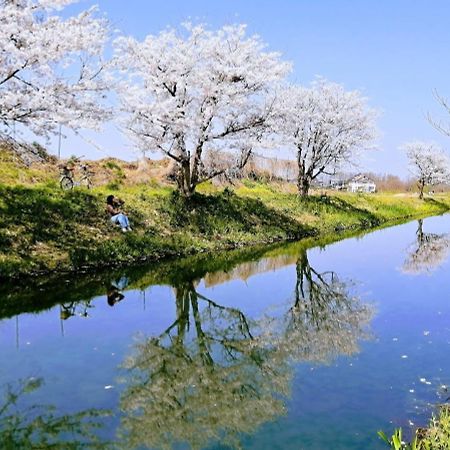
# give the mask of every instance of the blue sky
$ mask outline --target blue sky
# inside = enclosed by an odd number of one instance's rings
[[[294,66],[290,81],[307,84],[318,75],[342,84],[349,90],[360,89],[368,99],[371,106],[380,110],[378,150],[371,152],[361,160],[361,168],[379,173],[392,173],[407,177],[406,159],[398,147],[404,142],[416,139],[436,141],[450,151],[450,138],[441,135],[428,123],[425,116],[429,112],[442,119],[448,118],[433,98],[433,90],[437,89],[442,95],[450,97],[450,28],[450,2],[446,0],[358,0],[277,0],[222,0],[174,0],[156,1],[134,0],[120,1],[102,0],[98,2],[85,0],[70,8],[75,11],[97,3],[115,27],[141,40],[148,34],[156,34],[167,26],[178,27],[183,21],[201,22],[216,28],[229,23],[246,23],[250,34],[259,34],[271,49],[281,52],[284,58],[293,62]],[[62,154],[67,156],[73,153],[98,158],[108,154],[129,159],[135,158],[131,146],[109,126],[103,135],[88,134],[103,150],[96,150],[72,138],[63,141]]]

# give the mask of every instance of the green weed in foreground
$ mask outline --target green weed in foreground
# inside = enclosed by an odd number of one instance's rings
[[[417,443],[417,437],[415,437],[411,443],[405,443],[402,439],[402,429],[400,428],[395,430],[390,440],[387,436],[383,431],[379,431],[378,434],[382,440],[388,444],[392,450],[418,450]]]
[[[433,416],[427,428],[419,428],[416,432],[416,434],[411,442],[407,443],[402,440],[402,432],[401,428],[395,430],[390,440],[383,431],[379,431],[378,435],[389,445],[392,450],[450,450],[450,405],[441,405],[437,416]]]

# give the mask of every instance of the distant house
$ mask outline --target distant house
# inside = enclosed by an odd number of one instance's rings
[[[359,174],[347,181],[347,189],[349,192],[353,192],[372,193],[376,192],[376,185],[374,181],[365,175]]]
[[[337,190],[340,191],[347,190],[347,188],[346,181],[340,179],[338,180],[330,180],[329,183],[328,187],[331,189]]]

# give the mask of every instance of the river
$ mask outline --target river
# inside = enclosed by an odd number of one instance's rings
[[[150,448],[343,449],[386,449],[377,435],[378,430],[389,432],[400,425],[406,433],[426,424],[436,403],[448,401],[450,387],[450,214],[382,229],[329,244],[317,242],[311,248],[302,243],[234,251],[106,272],[37,280],[27,284],[0,286],[0,448],[24,448],[57,444],[56,448],[103,448],[140,449]]]

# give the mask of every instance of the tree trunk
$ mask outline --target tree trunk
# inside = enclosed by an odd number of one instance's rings
[[[178,157],[176,160],[177,165],[176,180],[178,187],[178,189],[182,196],[188,198],[192,196],[195,190],[197,184],[193,178],[195,178],[195,171],[193,167],[191,167],[191,161],[190,152],[186,148],[185,140],[183,135],[178,135],[176,138],[176,150],[173,151]]]
[[[307,197],[309,193],[310,185],[310,180],[305,176],[300,176],[299,174],[298,181],[298,187],[299,193],[301,197]]]
[[[197,334],[197,341],[200,352],[201,358],[205,366],[213,366],[214,362],[210,352],[208,346],[205,334],[202,329],[201,324],[201,320],[198,303],[198,298],[197,294],[193,285],[192,284],[191,303],[193,313],[195,326]]]
[[[423,244],[424,242],[423,223],[423,219],[419,219],[418,222],[418,228],[416,233],[418,240],[419,245]]]
[[[305,162],[302,158],[301,150],[299,147],[297,154],[298,173],[297,184],[300,197],[307,197],[309,192],[310,184],[311,180],[310,180],[306,171]]]
[[[185,287],[182,283],[180,286],[174,288],[176,301],[177,321],[177,335],[176,340],[180,347],[184,347],[184,340],[189,328],[189,313],[190,307],[189,296]]]
[[[418,183],[419,193],[419,199],[423,199],[424,193],[423,193],[425,185],[425,184],[421,179]]]
[[[191,181],[191,170],[190,163],[189,159],[184,159],[179,165],[177,175],[177,182],[178,188],[183,197],[189,198],[194,194],[196,186]]]

